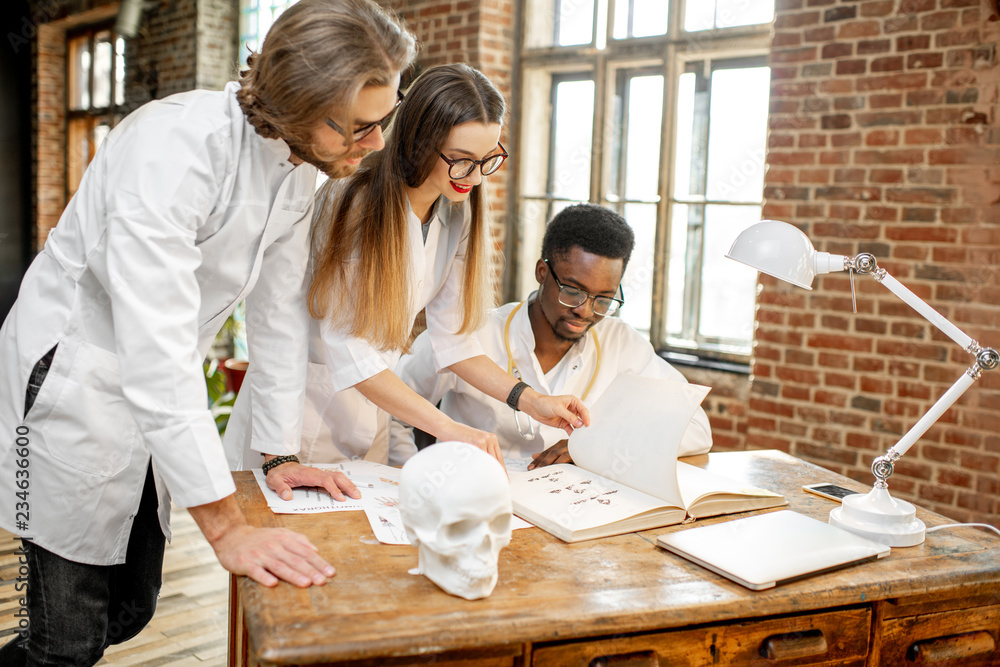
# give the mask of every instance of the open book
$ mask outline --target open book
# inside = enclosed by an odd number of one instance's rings
[[[575,431],[569,440],[569,452],[575,464],[558,464],[530,471],[510,473],[514,514],[569,543],[674,524],[690,519],[787,505],[783,496],[676,460],[679,444],[693,414],[710,389],[703,386],[631,375],[620,375],[590,409],[592,426]]]

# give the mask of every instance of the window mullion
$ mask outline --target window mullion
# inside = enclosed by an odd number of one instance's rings
[[[685,287],[685,303],[683,321],[684,336],[688,340],[699,341],[699,335],[701,315],[700,309],[702,285],[702,268],[704,261],[704,233],[707,214],[707,205],[701,204],[689,208],[688,227],[687,261]],[[702,62],[702,72],[697,74],[696,95],[699,88],[703,91],[700,99],[696,104],[700,109],[700,114],[696,109],[695,118],[698,123],[697,139],[700,146],[696,153],[699,157],[699,167],[700,193],[704,196],[708,189],[708,150],[711,125],[709,114],[711,107],[711,70],[707,62]]]
[[[608,74],[608,66],[607,57],[603,52],[595,57],[594,79],[595,99],[592,138],[591,170],[590,175],[590,202],[603,202],[603,183],[605,179],[604,157],[605,153],[606,135],[605,127],[607,114],[608,90],[607,82]]]
[[[667,338],[668,279],[671,253],[670,230],[674,222],[672,218],[671,194],[674,186],[674,177],[672,168],[676,136],[676,95],[679,72],[676,56],[676,46],[668,43],[664,49],[663,72],[664,79],[661,130],[659,196],[657,207],[657,222],[655,238],[653,284],[652,288],[653,300],[650,327],[650,339],[656,347],[663,345]],[[671,5],[668,16],[674,16],[676,7]]]

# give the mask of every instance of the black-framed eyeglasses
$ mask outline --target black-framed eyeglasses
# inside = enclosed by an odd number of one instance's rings
[[[498,147],[502,150],[500,154],[491,155],[481,160],[475,160],[467,158],[459,159],[451,159],[439,152],[440,157],[449,165],[449,177],[455,179],[461,179],[466,177],[471,174],[478,164],[480,168],[482,175],[487,176],[497,171],[509,155],[500,142],[498,142]]]
[[[561,283],[549,259],[544,260],[559,290],[558,300],[560,304],[572,308],[580,307],[588,300],[592,300],[592,308],[595,314],[603,316],[612,315],[624,304],[624,295],[623,288],[620,283],[618,289],[622,298],[591,295],[584,290]]]
[[[393,108],[388,114],[378,121],[364,125],[358,128],[350,135],[331,119],[328,117],[324,120],[330,127],[340,134],[346,139],[350,139],[353,143],[357,143],[366,137],[374,130],[376,126],[380,126],[385,129],[400,105],[404,101],[405,97],[401,90],[397,90],[397,101]]]

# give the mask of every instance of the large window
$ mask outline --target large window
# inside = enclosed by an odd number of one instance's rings
[[[263,40],[275,19],[287,8],[297,2],[297,0],[240,0],[240,17],[239,26],[240,40],[239,57],[241,65],[245,66],[247,57],[251,51],[258,51]]]
[[[752,338],[756,273],[723,257],[736,234],[761,216],[769,76],[766,60],[774,0],[528,0],[525,12],[521,86],[522,109],[517,191],[518,207],[516,297],[522,297],[535,286],[533,268],[546,221],[567,205],[588,200],[616,210],[630,221],[638,243],[624,281],[626,304],[620,317],[649,335],[657,348],[736,360],[747,358]]]
[[[75,194],[84,172],[102,141],[123,115],[120,108],[124,103],[124,40],[113,32],[113,24],[102,27],[93,27],[67,34],[67,115],[66,174],[67,198]]]

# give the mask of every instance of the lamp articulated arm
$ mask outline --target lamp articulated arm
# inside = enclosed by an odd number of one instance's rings
[[[874,256],[869,253],[861,253],[852,259],[845,258],[845,267],[849,272],[870,275],[885,287],[976,358],[972,365],[936,402],[905,435],[882,456],[876,458],[872,465],[872,471],[876,479],[876,488],[887,488],[887,478],[893,474],[893,465],[962,395],[980,377],[983,370],[995,370],[1000,364],[1000,357],[996,350],[982,346],[884,270],[878,266]],[[854,293],[852,274],[852,299]]]

